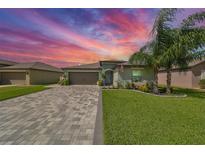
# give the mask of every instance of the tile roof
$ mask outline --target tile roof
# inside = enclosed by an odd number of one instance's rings
[[[121,63],[116,65],[119,66],[136,66],[143,67],[147,65],[142,64],[132,64],[127,61],[128,62]]]
[[[0,70],[8,70],[23,69],[30,69],[43,70],[55,72],[63,72],[61,69],[47,64],[39,62],[30,62],[28,63],[20,63],[10,66],[5,67],[1,67]]]
[[[95,63],[87,64],[73,66],[62,68],[63,69],[101,69],[100,63],[98,62]]]
[[[124,63],[128,61],[120,60],[102,60],[104,61],[99,61],[102,62],[115,63]]]
[[[14,65],[18,63],[15,62],[6,60],[0,59],[0,64],[7,65]]]
[[[188,65],[190,66],[188,67],[193,67],[194,66],[205,62],[205,59],[201,60],[198,60],[194,61]]]

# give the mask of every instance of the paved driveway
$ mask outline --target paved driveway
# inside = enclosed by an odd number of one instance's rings
[[[96,118],[98,100],[99,96],[99,88],[96,86],[69,86],[65,87],[58,87],[32,94],[0,102],[0,144],[93,144],[94,131]]]

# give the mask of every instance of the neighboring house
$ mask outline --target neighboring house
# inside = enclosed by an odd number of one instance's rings
[[[153,78],[153,71],[152,69],[142,65],[132,65],[125,61],[115,61],[110,60],[106,61],[101,61],[96,63],[83,65],[74,66],[70,67],[62,68],[68,78],[71,85],[75,84],[78,85],[83,85],[90,84],[95,85],[99,79],[104,79],[105,83],[105,85],[112,85],[116,86],[120,83],[121,84],[123,84],[127,82],[135,81],[152,80]]]
[[[30,85],[45,84],[56,83],[58,82],[60,77],[63,73],[63,72],[61,69],[54,67],[50,65],[39,62],[32,62],[30,63],[20,63],[10,66],[4,67],[0,67],[0,84],[6,84],[25,85]]]
[[[9,61],[0,59],[0,67],[12,66],[13,65],[18,64],[15,62]]]
[[[196,62],[190,64],[186,70],[182,71],[178,68],[174,68],[172,71],[171,85],[173,86],[185,88],[199,88],[199,82],[201,79],[205,79],[205,60]],[[165,70],[161,70],[158,75],[158,80],[159,84],[161,84],[165,85],[166,83],[167,78],[167,74]]]

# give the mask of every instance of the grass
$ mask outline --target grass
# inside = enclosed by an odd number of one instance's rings
[[[18,86],[2,87],[0,89],[0,101],[7,99],[12,98],[19,96],[20,96],[32,93],[40,91],[47,89],[45,86],[44,86],[38,85],[40,86]]]
[[[125,90],[103,90],[103,107],[104,129],[104,143],[107,144],[175,144],[205,144],[205,93],[193,90],[176,88],[174,93],[185,93],[189,96],[185,98],[168,98],[160,97],[139,93],[133,91]]]

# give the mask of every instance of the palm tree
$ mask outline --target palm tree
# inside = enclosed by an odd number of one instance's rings
[[[167,72],[167,93],[170,94],[171,90],[171,71],[173,67],[178,67],[182,69],[186,68],[191,61],[199,59],[204,56],[204,50],[198,50],[204,48],[205,42],[205,32],[204,27],[197,27],[196,24],[198,22],[202,22],[205,18],[205,12],[197,13],[190,16],[182,22],[180,28],[174,28],[171,23],[175,20],[176,14],[178,10],[176,9],[161,9],[158,15],[155,20],[153,28],[151,34],[152,38],[151,44],[149,41],[144,47],[140,49],[141,54],[135,54],[131,56],[131,63],[135,56],[138,61],[145,59],[146,53],[143,51],[147,50],[152,53],[148,55],[148,59],[152,59],[149,56],[153,56],[151,57],[155,60],[151,60],[155,73],[158,73],[159,67],[164,67]],[[155,83],[157,86],[157,75],[155,75]],[[143,54],[145,56],[140,56]]]
[[[176,12],[176,9],[161,9],[156,19],[155,20],[154,25],[151,32],[151,41],[145,44],[145,46],[141,48],[139,52],[136,53],[131,56],[129,61],[132,63],[140,62],[144,62],[145,64],[150,66],[153,68],[154,72],[154,93],[159,93],[158,86],[158,77],[157,75],[160,68],[161,64],[160,58],[162,54],[168,47],[167,41],[171,41],[168,31],[170,30],[169,24],[167,24],[168,20],[170,22],[175,18],[173,18]]]
[[[197,13],[190,16],[182,22],[180,27],[178,28],[172,28],[166,29],[166,33],[168,37],[167,41],[166,39],[167,44],[165,49],[160,58],[160,62],[162,66],[166,69],[167,73],[167,86],[166,90],[167,94],[171,94],[171,71],[173,67],[180,67],[178,68],[182,70],[186,68],[187,68],[189,63],[195,60],[201,59],[204,57],[204,53],[205,53],[203,49],[205,45],[205,31],[204,27],[198,27],[196,26],[196,22],[200,22],[204,20],[205,18],[205,12],[200,12],[202,13]]]
[[[157,94],[159,93],[158,86],[158,76],[157,76],[159,69],[159,65],[157,56],[155,57],[154,53],[152,51],[146,52],[146,48],[148,48],[149,45],[149,49],[150,47],[151,49],[151,44],[148,45],[148,46],[145,46],[140,49],[140,51],[135,53],[130,57],[129,62],[133,64],[142,64],[150,67],[153,68],[154,75],[153,86],[153,93]]]

